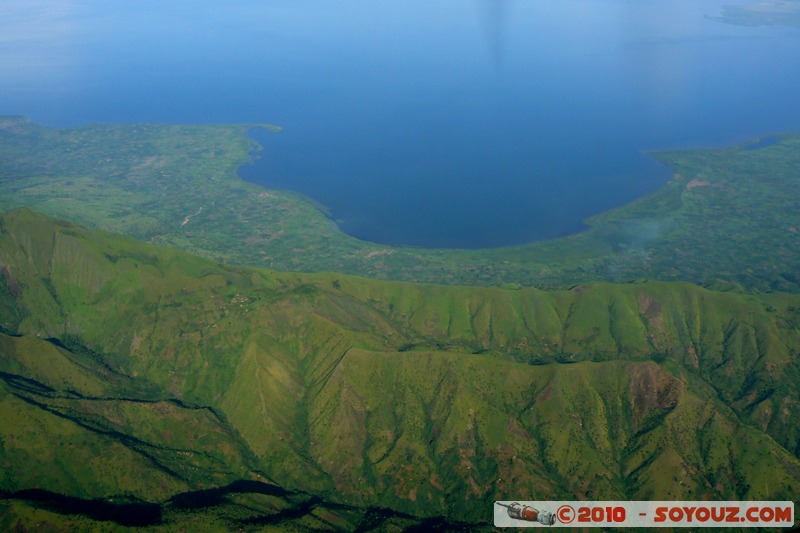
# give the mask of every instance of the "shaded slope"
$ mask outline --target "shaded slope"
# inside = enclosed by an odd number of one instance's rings
[[[2,487],[10,491],[39,487],[83,498],[94,498],[121,495],[143,499],[160,500],[188,489],[229,482],[242,478],[265,479],[247,467],[250,458],[236,436],[211,408],[188,406],[176,398],[158,398],[158,391],[111,371],[92,360],[31,336],[15,338],[0,334],[0,383],[2,394],[3,441],[6,458]],[[34,461],[45,461],[49,469],[30,468]]]
[[[331,274],[299,275],[223,267],[180,252],[155,248],[127,238],[90,231],[24,210],[0,215],[1,323],[7,334],[0,343],[9,409],[25,404],[55,438],[64,439],[67,421],[99,446],[108,437],[127,455],[116,460],[167,471],[170,484],[144,498],[160,501],[185,490],[211,487],[262,475],[286,489],[307,491],[361,509],[373,506],[419,515],[486,521],[492,500],[512,498],[792,499],[799,487],[797,382],[800,335],[797,296],[718,293],[687,284],[586,285],[566,291],[508,290],[379,282]],[[36,486],[83,497],[86,483],[101,471],[73,473],[65,466],[37,470],[34,457],[20,458],[39,477],[34,481],[16,473],[4,481],[19,490]],[[118,491],[143,495],[149,484]]]
[[[322,530],[399,531],[408,527],[427,527],[428,521],[386,509],[341,505],[300,490],[286,490],[244,465],[253,463],[253,458],[237,436],[212,408],[188,406],[176,399],[154,400],[159,391],[113,372],[79,354],[32,336],[10,337],[0,333],[0,467],[0,530],[56,528],[82,531],[115,523],[115,530],[146,526],[164,531],[183,530],[190,524],[202,531],[258,530],[293,531]],[[459,531],[465,525],[439,518],[431,523]]]

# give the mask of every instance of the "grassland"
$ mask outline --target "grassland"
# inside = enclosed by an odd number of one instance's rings
[[[2,490],[0,525],[72,520],[81,527],[109,524],[127,527],[115,506],[98,515],[64,513],[99,498],[114,505],[142,506],[151,527],[168,530],[194,523],[205,527],[370,530],[434,527],[474,529],[486,526],[494,499],[795,499],[800,489],[800,391],[800,296],[785,293],[753,294],[714,291],[687,283],[582,284],[566,290],[510,289],[387,282],[337,274],[286,273],[223,265],[183,252],[77,226],[23,209],[0,215],[0,391]]]
[[[0,121],[0,209],[13,209],[0,217],[0,529],[22,528],[204,530],[473,530],[486,527],[494,499],[796,499],[800,491],[800,277],[800,207],[796,190],[800,135],[779,136],[773,144],[653,154],[676,170],[663,189],[630,205],[589,219],[587,232],[558,240],[493,250],[432,250],[381,246],[345,236],[317,208],[299,196],[242,182],[235,170],[251,158],[246,126],[97,125],[53,130],[8,116]]]
[[[588,231],[565,238],[516,247],[482,250],[439,250],[389,247],[361,241],[344,234],[307,200],[285,191],[270,191],[238,179],[236,169],[248,161],[253,147],[244,134],[249,126],[98,125],[58,129],[41,127],[18,117],[0,119],[0,208],[31,207],[46,214],[169,247],[177,247],[218,261],[288,271],[316,272],[333,271],[384,279],[467,285],[562,287],[589,281],[683,280],[717,288],[726,287],[749,291],[800,291],[800,218],[795,181],[800,162],[800,136],[780,136],[777,143],[754,151],[742,146],[726,149],[685,151],[653,154],[676,170],[674,178],[656,193],[622,208],[591,218]]]

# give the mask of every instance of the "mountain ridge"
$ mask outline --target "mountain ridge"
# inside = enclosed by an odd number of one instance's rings
[[[0,215],[0,361],[4,385],[0,407],[4,413],[25,408],[65,442],[96,443],[114,436],[113,448],[130,468],[167,467],[172,481],[155,493],[149,481],[125,490],[160,502],[187,490],[203,490],[242,479],[258,479],[362,509],[377,507],[421,517],[444,516],[482,524],[494,499],[704,499],[791,499],[800,485],[797,415],[800,404],[795,386],[800,348],[800,300],[796,295],[717,292],[685,283],[588,284],[561,291],[464,287],[376,281],[337,274],[294,274],[220,265],[177,251],[154,247],[126,237],[86,229],[23,209]],[[65,466],[37,482],[44,488],[79,498],[86,481],[98,478],[100,469],[71,473]],[[2,490],[36,488],[17,473],[6,480]]]

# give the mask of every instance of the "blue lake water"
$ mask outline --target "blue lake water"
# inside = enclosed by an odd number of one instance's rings
[[[261,160],[241,170],[243,177],[268,187],[298,191],[325,205],[343,230],[359,238],[389,244],[440,247],[489,247],[523,243],[578,232],[584,218],[623,204],[657,189],[671,173],[646,154],[650,150],[730,145],[785,131],[800,131],[800,29],[732,26],[714,19],[731,0],[473,0],[245,1],[107,2],[99,0],[6,0],[0,13],[0,114],[23,114],[45,125],[62,126],[93,122],[270,123],[284,127],[280,134],[255,134],[265,148]]]

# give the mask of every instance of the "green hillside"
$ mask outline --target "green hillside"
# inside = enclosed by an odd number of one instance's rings
[[[112,524],[168,529],[191,523],[223,530],[235,527],[365,530],[442,527],[472,529],[488,522],[494,499],[796,499],[800,491],[800,403],[798,355],[800,351],[800,296],[719,292],[686,283],[585,284],[568,290],[506,289],[386,282],[335,274],[295,274],[225,266],[182,252],[84,228],[22,209],[0,215],[0,484],[0,527],[44,522],[84,528]],[[119,518],[128,505],[143,510],[144,522],[132,525]],[[93,513],[68,514],[99,498]]]
[[[737,287],[750,291],[800,291],[800,213],[795,182],[800,166],[800,135],[776,136],[775,143],[756,149],[750,144],[723,149],[670,152],[652,154],[675,171],[672,179],[652,195],[586,221],[589,229],[574,236],[515,247],[481,250],[436,250],[388,246],[360,241],[344,234],[307,199],[285,191],[271,191],[240,180],[235,171],[250,160],[251,143],[245,135],[250,126],[96,125],[56,129],[39,126],[19,117],[0,117],[0,210],[27,206],[52,216],[166,246],[180,248],[218,261],[288,271],[335,271],[375,278],[468,285],[512,285],[560,288],[593,281],[628,282],[641,280],[686,281],[714,287]]]

